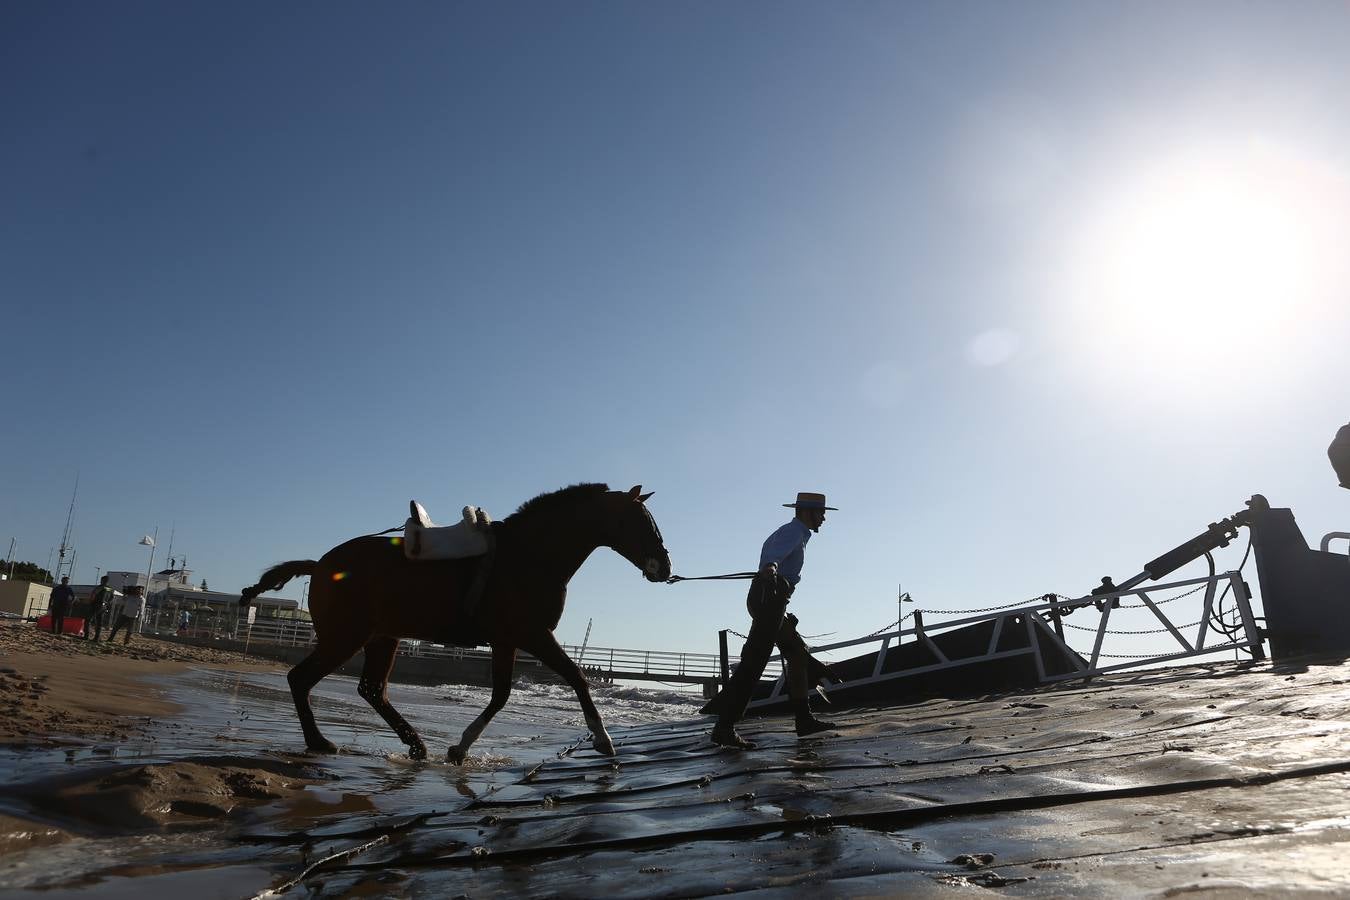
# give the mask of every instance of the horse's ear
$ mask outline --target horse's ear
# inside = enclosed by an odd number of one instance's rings
[[[654,492],[649,492],[645,494],[642,494],[637,498],[639,502],[645,503],[651,496],[653,496]]]
[[[629,499],[634,500],[640,500],[641,485],[636,485],[631,488],[628,494]]]

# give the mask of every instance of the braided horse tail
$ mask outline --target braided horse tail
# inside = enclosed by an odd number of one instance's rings
[[[260,577],[258,583],[242,591],[239,603],[241,608],[246,608],[254,598],[267,591],[278,591],[291,579],[301,576],[312,575],[317,566],[317,562],[313,560],[295,560],[279,564],[265,571]]]

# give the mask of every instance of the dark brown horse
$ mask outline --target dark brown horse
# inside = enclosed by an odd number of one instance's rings
[[[241,594],[242,607],[265,590],[277,590],[294,577],[311,575],[309,603],[316,635],[316,649],[287,676],[308,748],[325,753],[336,749],[318,730],[309,701],[310,690],[363,647],[366,654],[358,691],[397,733],[414,759],[426,758],[426,747],[417,732],[391,705],[386,692],[400,637],[447,643],[488,644],[492,647],[492,696],[489,705],[465,730],[458,745],[450,748],[446,758],[457,765],[509,696],[517,649],[525,650],[553,670],[575,690],[597,751],[612,756],[615,750],[579,669],[552,636],[562,614],[568,582],[596,547],[610,547],[639,568],[650,582],[662,582],[671,575],[670,559],[639,485],[626,492],[609,490],[605,484],[581,484],[537,497],[494,526],[497,548],[474,615],[461,613],[461,601],[473,582],[479,560],[409,561],[398,538],[370,536],[353,539],[329,551],[321,559],[293,561],[274,566]]]

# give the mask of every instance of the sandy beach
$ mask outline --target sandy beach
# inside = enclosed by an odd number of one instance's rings
[[[255,671],[283,671],[281,665],[238,653],[176,644],[137,636],[128,644],[88,640],[40,631],[30,623],[0,625],[0,744],[47,746],[82,740],[124,738],[153,718],[171,716],[178,707],[167,697],[161,680],[191,665]]]
[[[190,666],[264,672],[282,670],[277,664],[236,653],[133,637],[131,644],[100,642],[40,631],[30,624],[4,624],[0,630],[0,744],[19,755],[58,748],[81,749],[111,759],[114,747],[160,726],[183,708],[169,697],[168,683]],[[85,766],[64,777],[9,787],[7,797],[24,802],[30,813],[50,812],[54,819],[71,819],[90,829],[117,832],[227,816],[238,803],[277,798],[317,779],[302,766],[287,766],[264,760],[223,756],[118,768],[110,774],[107,766]],[[73,832],[66,827],[0,813],[0,856],[70,840]]]
[[[0,624],[0,680],[6,712],[0,734],[0,881],[9,896],[159,897],[190,893],[197,898],[249,896],[285,881],[307,865],[288,842],[260,849],[248,834],[285,835],[335,827],[380,828],[409,809],[451,808],[501,789],[519,777],[519,771],[576,744],[585,731],[571,690],[559,685],[522,686],[463,767],[444,764],[444,750],[486,703],[486,689],[458,686],[391,686],[391,694],[442,760],[412,765],[399,741],[355,691],[355,679],[333,676],[314,691],[318,720],[341,747],[336,757],[306,753],[282,665],[233,653],[144,638],[111,645],[39,632],[31,625]],[[611,721],[650,721],[649,699],[611,702]]]

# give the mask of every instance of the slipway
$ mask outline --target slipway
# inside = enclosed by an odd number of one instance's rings
[[[466,790],[443,809],[351,821],[316,834],[251,833],[246,840],[270,845],[273,870],[283,869],[289,845],[297,877],[310,862],[303,889],[326,896],[379,890],[426,895],[679,897],[745,891],[823,890],[831,896],[932,895],[987,889],[1023,896],[1147,896],[1199,890],[1283,893],[1291,889],[1350,892],[1350,684],[1350,667],[1338,662],[1293,665],[1262,662],[1203,665],[1104,676],[1091,683],[962,699],[932,699],[904,707],[856,708],[843,715],[838,731],[798,741],[786,720],[769,715],[746,723],[757,750],[738,754],[709,744],[705,719],[614,730],[618,758],[602,758],[581,744],[481,791]]]

